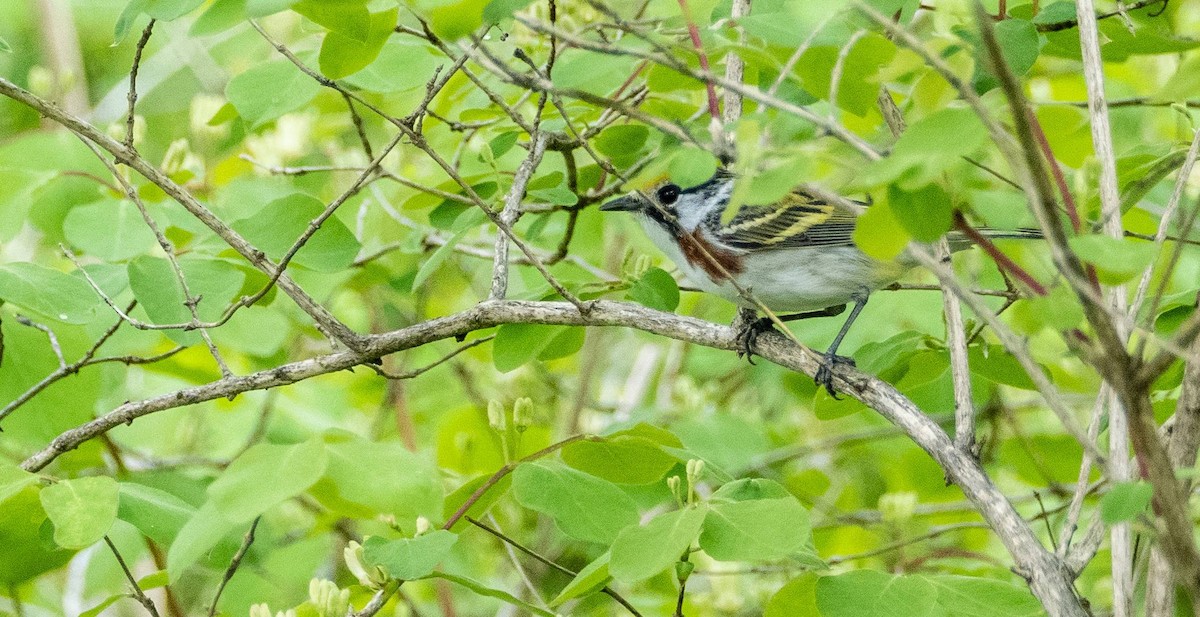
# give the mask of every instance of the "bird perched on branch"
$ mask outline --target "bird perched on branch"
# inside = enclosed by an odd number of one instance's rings
[[[600,210],[633,212],[649,237],[698,288],[730,300],[745,309],[758,310],[751,297],[774,312],[791,312],[778,318],[783,321],[838,315],[852,302],[848,318],[823,356],[824,361],[814,380],[836,397],[832,384],[832,367],[839,363],[853,365],[853,359],[836,354],[839,345],[865,305],[871,292],[892,283],[917,263],[909,257],[886,263],[869,257],[856,247],[853,237],[857,214],[844,205],[830,204],[796,189],[775,205],[743,205],[729,222],[722,219],[734,189],[734,176],[720,170],[708,181],[687,189],[665,180],[602,205]],[[739,333],[739,355],[751,356],[757,335],[772,328],[772,319],[765,317],[745,323]],[[979,231],[988,238],[1041,238],[1036,230],[1005,231],[984,229]],[[970,243],[960,234],[949,234],[952,249],[966,248]]]

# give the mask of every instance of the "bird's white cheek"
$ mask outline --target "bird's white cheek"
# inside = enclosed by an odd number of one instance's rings
[[[689,283],[704,291],[717,292],[722,291],[703,271],[692,266],[686,259],[679,248],[677,241],[661,226],[645,215],[638,215],[639,222],[652,242],[674,263],[685,277]]]

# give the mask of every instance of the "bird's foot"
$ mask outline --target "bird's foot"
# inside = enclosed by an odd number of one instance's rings
[[[766,317],[745,321],[738,325],[737,344],[737,353],[739,358],[745,357],[750,364],[754,365],[753,359],[756,342],[759,335],[773,329],[773,324],[770,319]]]
[[[841,400],[833,385],[833,370],[836,365],[844,365],[852,367],[856,366],[855,361],[850,357],[838,355],[832,352],[825,352],[822,356],[822,364],[814,376],[814,380],[818,387],[823,387],[834,400]]]

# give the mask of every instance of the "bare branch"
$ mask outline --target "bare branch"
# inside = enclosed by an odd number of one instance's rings
[[[62,110],[55,105],[21,88],[4,78],[0,78],[0,93],[28,106],[65,127],[83,139],[93,143],[109,153],[120,163],[126,165],[146,178],[161,189],[236,251],[253,266],[269,275],[275,274],[275,267],[262,251],[255,248],[238,233],[218,218],[193,195],[135,152],[83,120]],[[328,334],[351,349],[361,347],[360,337],[337,319],[286,275],[281,275],[278,284],[283,291]]]
[[[731,351],[737,348],[736,333],[732,328],[624,303],[595,301],[586,315],[569,303],[547,302],[491,301],[456,314],[368,338],[367,351],[360,353],[345,351],[285,365],[270,370],[185,389],[162,396],[125,404],[82,426],[65,432],[21,465],[28,471],[39,471],[62,454],[111,429],[145,415],[242,392],[288,384],[319,375],[344,370],[379,356],[504,323],[631,327],[697,344]],[[1085,614],[1074,595],[1070,574],[1038,541],[1032,530],[971,455],[961,452],[939,426],[921,410],[887,383],[846,366],[833,372],[837,390],[858,399],[899,427],[946,470],[948,476],[976,506],[1012,555],[1017,568],[1053,617],[1081,617]],[[795,345],[779,334],[768,332],[759,338],[758,355],[784,367],[813,376],[823,361],[809,350]]]

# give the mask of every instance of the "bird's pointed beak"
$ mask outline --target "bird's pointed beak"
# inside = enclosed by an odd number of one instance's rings
[[[642,199],[634,193],[612,200],[600,206],[600,211],[636,211],[641,210],[644,206]]]

